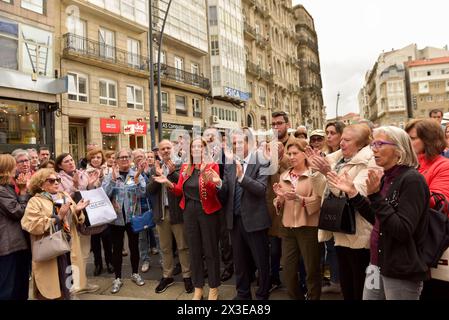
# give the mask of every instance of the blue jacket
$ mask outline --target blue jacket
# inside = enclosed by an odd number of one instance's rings
[[[125,224],[130,223],[131,215],[140,215],[141,211],[141,198],[144,197],[146,185],[145,180],[141,174],[139,177],[138,184],[134,184],[135,170],[130,169],[125,179],[121,176],[117,177],[116,181],[112,181],[112,173],[108,174],[103,180],[102,187],[111,200],[113,206],[117,214],[117,219],[112,224],[120,226],[124,226]],[[123,213],[124,210],[125,216]]]

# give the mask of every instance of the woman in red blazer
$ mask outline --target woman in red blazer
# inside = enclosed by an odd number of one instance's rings
[[[208,154],[207,142],[200,138],[194,138],[190,145],[190,161],[182,166],[177,184],[172,183],[164,176],[154,177],[155,181],[166,184],[169,189],[178,196],[183,196],[179,206],[184,210],[184,221],[185,233],[190,253],[192,280],[195,289],[193,300],[199,300],[203,298],[204,275],[203,256],[205,257],[208,271],[209,300],[218,300],[218,288],[220,284],[219,231],[219,212],[222,206],[216,193],[221,186],[222,182],[219,176],[219,167]]]

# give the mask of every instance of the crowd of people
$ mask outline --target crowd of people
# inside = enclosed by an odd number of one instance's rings
[[[122,260],[128,253],[124,246],[126,234],[132,271],[130,278],[138,287],[146,284],[141,274],[149,271],[151,255],[160,253],[162,272],[155,293],[162,293],[174,283],[177,267],[182,275],[186,292],[195,300],[205,299],[204,286],[208,285],[208,300],[220,299],[220,284],[235,275],[236,300],[253,300],[251,285],[256,285],[255,299],[267,300],[273,290],[285,285],[291,299],[319,300],[323,293],[342,293],[344,300],[440,299],[449,297],[449,282],[431,278],[430,269],[423,257],[423,244],[428,232],[429,209],[441,205],[434,195],[449,199],[449,128],[441,125],[442,111],[432,110],[429,118],[412,121],[403,129],[391,126],[377,127],[368,122],[349,125],[336,121],[310,132],[303,125],[291,132],[289,115],[284,112],[273,112],[272,127],[276,135],[271,141],[258,139],[249,128],[234,130],[224,136],[215,128],[207,128],[202,135],[181,141],[161,140],[153,151],[133,150],[104,151],[95,144],[88,144],[86,156],[77,163],[70,153],[58,154],[53,161],[49,148],[22,150],[0,155],[0,299],[27,300],[31,279],[35,299],[72,299],[79,294],[97,291],[99,286],[89,283],[86,267],[91,251],[94,257],[94,277],[105,271],[114,275],[111,292],[117,294],[123,286]],[[84,209],[90,204],[88,199],[75,200],[77,191],[102,188],[110,199],[118,218],[93,235],[81,231],[86,219]],[[346,199],[346,208],[355,215],[352,232],[320,229],[320,216],[329,199]],[[31,247],[44,236],[60,230],[70,241],[70,251],[49,260],[39,261],[33,259]],[[155,226],[135,234],[131,226],[131,218],[152,209]],[[378,275],[377,286],[370,282],[373,272]],[[179,259],[179,268],[175,262],[175,253]]]

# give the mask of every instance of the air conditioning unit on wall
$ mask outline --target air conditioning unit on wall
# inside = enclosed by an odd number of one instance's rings
[[[215,115],[214,115],[212,116],[211,117],[211,123],[215,124],[219,122],[219,117]]]

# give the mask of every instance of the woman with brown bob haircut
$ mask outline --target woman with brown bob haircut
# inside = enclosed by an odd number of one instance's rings
[[[447,201],[449,198],[449,189],[447,186],[449,183],[449,159],[442,156],[446,146],[445,135],[438,122],[432,119],[425,119],[421,120],[416,120],[411,122],[406,126],[405,130],[409,135],[411,139],[413,148],[418,157],[419,165],[418,171],[424,176],[431,192],[430,203],[430,207],[435,208],[436,204],[435,199],[432,195],[436,193],[444,195]],[[438,299],[449,294],[449,283],[434,279],[425,281],[421,299],[425,300],[430,299]],[[449,211],[446,206],[445,211],[449,216]]]

